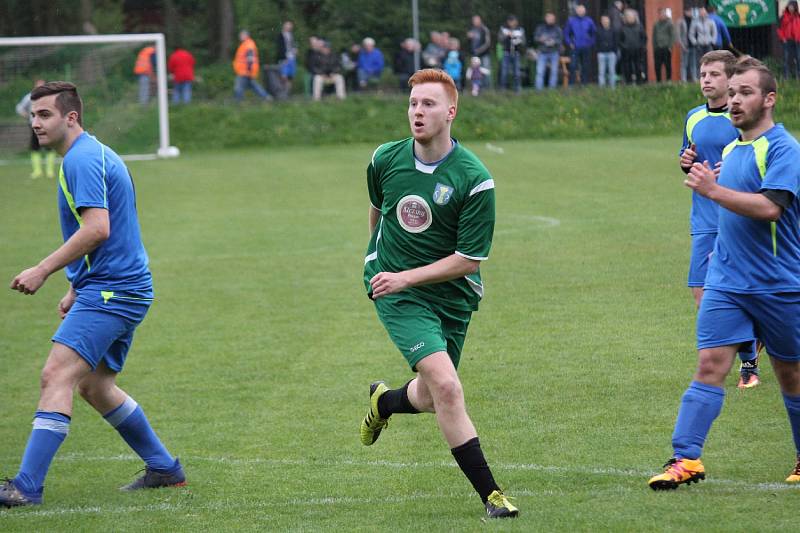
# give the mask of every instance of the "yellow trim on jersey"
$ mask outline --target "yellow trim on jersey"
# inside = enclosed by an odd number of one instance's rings
[[[63,169],[63,162],[59,170],[59,184],[66,201],[80,228],[83,226],[82,218],[77,210],[74,199],[67,186]],[[83,257],[87,267],[87,271],[91,271],[91,266],[88,254]]]

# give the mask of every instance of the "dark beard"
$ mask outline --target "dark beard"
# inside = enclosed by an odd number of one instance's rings
[[[763,119],[765,112],[763,106],[758,109],[756,113],[737,126],[741,131],[747,131],[752,129]]]

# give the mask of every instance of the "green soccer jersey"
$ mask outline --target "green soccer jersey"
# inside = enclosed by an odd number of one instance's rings
[[[375,152],[367,170],[368,190],[371,204],[382,213],[370,241],[365,259],[364,280],[367,291],[371,293],[370,279],[379,272],[398,272],[431,264],[454,253],[470,259],[483,260],[488,258],[492,241],[495,219],[494,181],[486,168],[475,155],[455,141],[452,151],[436,167],[425,165],[414,157],[412,138],[381,145]],[[455,309],[476,310],[483,295],[483,288],[479,270],[474,274],[445,282],[409,288],[409,293]]]

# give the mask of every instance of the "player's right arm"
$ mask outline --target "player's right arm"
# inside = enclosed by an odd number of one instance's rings
[[[12,280],[10,288],[26,294],[34,294],[45,282],[49,276],[76,260],[92,252],[110,236],[110,224],[108,210],[101,208],[86,208],[81,211],[82,226],[62,245],[38,264],[21,272]]]
[[[368,217],[370,236],[373,234],[381,216],[381,212],[380,207],[383,201],[383,193],[379,173],[376,162],[376,157],[381,149],[387,145],[380,145],[373,153],[370,163],[367,168],[367,183],[370,205]]]
[[[709,166],[707,161],[703,164],[695,163],[687,176],[685,182],[686,186],[692,189],[723,207],[739,215],[758,220],[774,222],[778,220],[783,213],[784,208],[772,198],[762,192],[752,193],[739,191],[722,186],[717,183],[717,173]]]

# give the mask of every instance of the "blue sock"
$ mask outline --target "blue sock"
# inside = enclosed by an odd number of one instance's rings
[[[176,462],[161,442],[153,430],[142,409],[132,398],[128,397],[121,405],[104,415],[105,419],[116,429],[125,441],[144,461],[149,468],[156,470],[168,472],[176,468]]]
[[[676,458],[698,459],[701,455],[704,442],[713,422],[718,416],[722,408],[725,392],[722,388],[693,381],[683,396],[672,438],[672,442]]]
[[[35,501],[40,502],[45,478],[51,462],[61,444],[65,439],[69,431],[70,417],[54,412],[37,411],[33,421],[33,428],[25,450],[19,472],[13,480],[14,485],[25,495]]]
[[[800,396],[791,396],[784,393],[783,396],[784,402],[788,415],[791,427],[795,445],[798,456],[800,456]]]

